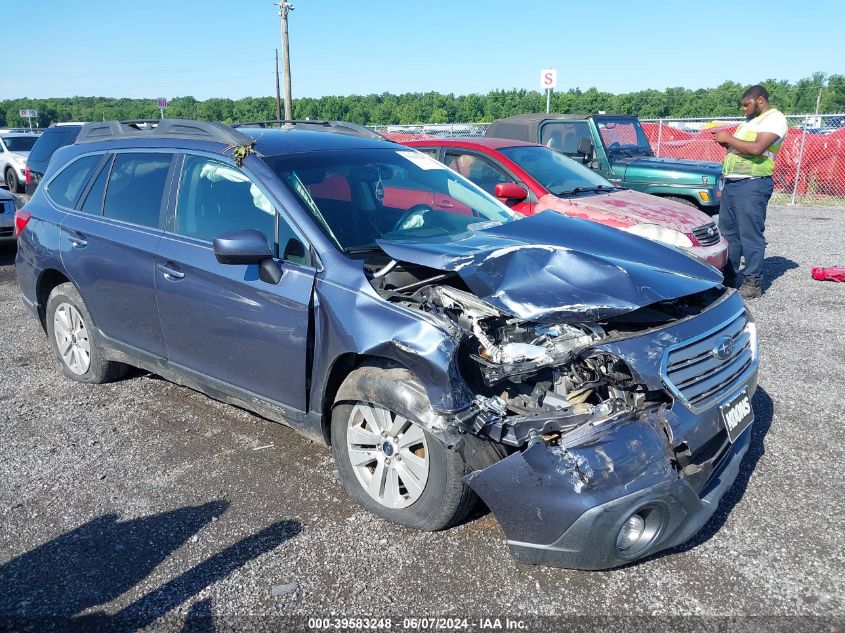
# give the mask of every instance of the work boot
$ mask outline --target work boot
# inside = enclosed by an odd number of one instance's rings
[[[758,298],[763,294],[760,285],[760,280],[752,277],[746,277],[743,282],[742,286],[738,290],[744,300]]]

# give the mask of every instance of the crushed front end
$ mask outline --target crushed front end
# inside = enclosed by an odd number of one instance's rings
[[[455,278],[435,284],[412,284],[409,291],[384,293],[397,302],[451,322],[463,336],[459,370],[476,396],[471,408],[455,416],[453,423],[462,435],[466,461],[474,471],[464,480],[480,496],[500,522],[513,554],[522,562],[583,569],[604,569],[621,565],[686,541],[705,524],[734,480],[749,442],[750,399],[756,386],[757,364],[756,334],[753,321],[736,293],[719,287],[676,300],[660,302],[626,313],[592,321],[558,320],[553,315],[536,322],[508,316],[462,287]]]
[[[737,294],[731,292],[701,313],[637,334],[612,331],[601,341],[583,350],[565,369],[566,378],[553,382],[553,393],[531,411],[519,397],[479,402],[483,409],[475,419],[473,432],[515,448],[507,457],[466,477],[467,484],[482,498],[500,522],[514,556],[523,562],[583,569],[606,569],[624,564],[686,541],[706,523],[735,479],[749,443],[751,416],[750,399],[756,386],[758,360],[754,325]],[[571,375],[582,377],[583,382],[572,385]]]
[[[723,286],[717,271],[678,253],[594,224],[571,220],[563,231],[550,224],[560,220],[536,217],[483,232],[494,234],[436,246],[381,244],[392,260],[387,266],[372,269],[371,284],[388,301],[425,314],[451,332],[457,373],[473,396],[471,407],[451,414],[449,426],[461,440],[452,442],[472,471],[465,480],[498,518],[514,555],[521,561],[582,569],[605,569],[628,563],[687,540],[705,524],[734,480],[749,442],[752,413],[750,400],[756,387],[758,360],[755,326],[739,295]],[[571,243],[544,244],[538,232],[545,228],[545,234]],[[658,255],[668,264],[662,267],[650,263]],[[598,253],[590,244],[598,244],[612,255]],[[592,240],[584,233],[605,231]],[[589,245],[576,250],[571,242]]]

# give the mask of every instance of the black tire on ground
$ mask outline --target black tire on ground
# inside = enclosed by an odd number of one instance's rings
[[[448,528],[463,520],[475,504],[477,497],[463,482],[462,477],[469,472],[463,458],[457,451],[449,449],[425,429],[419,421],[430,407],[425,391],[417,379],[406,369],[392,363],[377,363],[360,367],[351,372],[340,387],[332,410],[331,427],[332,451],[341,480],[349,495],[368,511],[394,523],[425,531],[433,531]],[[347,432],[356,403],[371,403],[403,416],[423,431],[428,449],[429,469],[428,478],[422,493],[416,501],[404,508],[388,508],[370,496],[359,481],[353,469],[347,449]]]
[[[694,201],[687,198],[676,196],[660,196],[667,200],[669,200],[689,206],[697,209],[701,209]]]
[[[46,309],[46,318],[47,334],[56,357],[65,375],[76,382],[100,384],[117,380],[125,375],[128,368],[125,364],[104,359],[98,343],[97,336],[91,317],[84,302],[73,284],[68,282],[56,286],[51,292],[48,299]],[[58,346],[58,342],[55,329],[55,317],[57,309],[64,305],[69,305],[76,309],[84,324],[90,353],[90,361],[87,370],[81,374],[73,372],[63,358]]]
[[[11,193],[19,193],[21,190],[20,183],[17,175],[13,168],[7,168],[4,177],[4,181],[8,188]]]

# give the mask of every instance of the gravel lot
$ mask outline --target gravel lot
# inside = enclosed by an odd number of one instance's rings
[[[340,487],[329,451],[276,424],[139,371],[118,383],[88,387],[63,378],[42,331],[18,298],[14,270],[14,245],[0,245],[0,322],[4,323],[0,362],[3,378],[0,388],[0,529],[0,631],[3,616],[72,616],[103,625],[113,615],[127,616],[139,626],[161,628],[181,615],[249,616],[216,621],[284,628],[269,616],[296,615],[300,627],[304,617],[417,615],[530,617],[534,615],[745,616],[843,616],[845,612],[845,523],[842,465],[845,461],[845,329],[845,285],[810,280],[810,266],[845,264],[845,208],[771,207],[769,211],[766,295],[752,304],[761,339],[762,367],[752,444],[738,480],[713,518],[692,542],[646,561],[609,572],[583,572],[519,565],[510,558],[495,518],[480,511],[466,524],[442,533],[418,533],[386,523],[360,510]],[[843,620],[822,619],[826,626],[842,626]]]

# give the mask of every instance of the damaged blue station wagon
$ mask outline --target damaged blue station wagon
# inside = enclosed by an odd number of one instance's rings
[[[35,196],[16,216],[18,281],[25,302],[40,320],[66,376],[92,384],[119,378],[130,364],[291,426],[331,446],[341,480],[357,503],[387,520],[427,531],[445,528],[461,521],[479,496],[496,516],[516,557],[525,562],[593,570],[618,566],[683,542],[703,526],[734,479],[749,443],[758,364],[755,326],[738,294],[724,287],[720,272],[684,252],[612,228],[548,211],[523,219],[480,189],[429,157],[349,124],[309,122],[272,130],[262,124],[234,127],[194,121],[163,120],[155,127],[109,122],[86,124],[73,145],[58,150]]]

